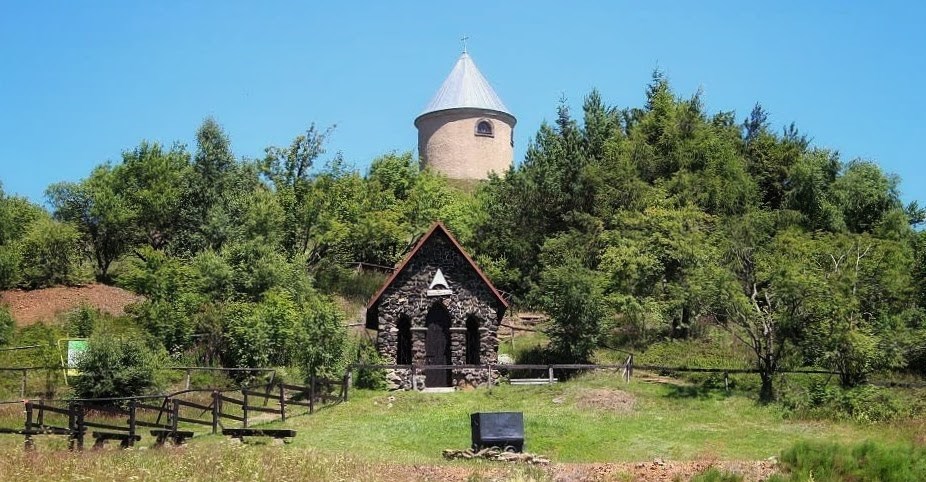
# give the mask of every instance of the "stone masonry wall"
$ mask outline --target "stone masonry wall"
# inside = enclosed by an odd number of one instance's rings
[[[380,298],[377,304],[378,325],[377,348],[385,363],[395,364],[398,348],[398,321],[403,314],[410,319],[412,342],[412,364],[424,366],[426,354],[426,331],[425,320],[433,303],[442,303],[450,315],[450,360],[453,365],[465,365],[466,341],[466,321],[471,315],[478,320],[480,336],[480,364],[496,364],[499,343],[497,333],[504,308],[466,259],[455,248],[443,232],[437,231],[428,239]],[[486,370],[452,370],[452,384],[458,387],[483,385],[489,381],[489,376],[498,376]],[[451,295],[427,296],[426,292],[438,268],[444,273]],[[394,370],[387,376],[393,389],[411,389],[412,384],[408,370]],[[420,389],[424,384],[424,374],[420,372],[416,384]]]

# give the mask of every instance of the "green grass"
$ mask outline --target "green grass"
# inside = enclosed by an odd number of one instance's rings
[[[327,407],[314,414],[290,417],[286,423],[275,421],[262,426],[294,428],[300,432],[293,444],[283,447],[234,445],[221,436],[201,435],[183,450],[143,450],[67,453],[65,437],[38,437],[38,452],[24,455],[20,436],[0,436],[0,456],[10,463],[0,464],[0,480],[40,477],[55,480],[79,474],[89,479],[261,480],[272,476],[279,480],[404,480],[409,470],[434,470],[433,480],[548,480],[551,474],[529,468],[480,462],[445,462],[440,455],[444,448],[464,448],[470,445],[469,414],[478,411],[512,410],[525,412],[526,450],[550,457],[555,463],[632,462],[655,460],[760,460],[779,455],[795,475],[780,480],[808,480],[800,475],[813,470],[816,478],[820,464],[800,465],[805,456],[789,457],[788,453],[808,453],[792,447],[869,443],[873,447],[908,447],[926,443],[926,423],[911,421],[902,425],[796,421],[787,419],[779,405],[759,406],[752,398],[642,374],[626,385],[615,373],[586,374],[564,383],[539,386],[508,386],[443,394],[353,390],[349,402]],[[0,406],[0,426],[21,426],[22,406]],[[733,475],[715,470],[696,480],[739,480]],[[863,453],[844,452],[868,461],[874,454],[886,461],[884,448]],[[189,427],[202,435],[207,427]],[[145,438],[140,445],[147,446],[152,440]]]
[[[636,380],[626,386],[616,375],[599,374],[581,377],[571,382],[545,386],[506,386],[451,394],[397,393],[354,391],[350,401],[324,410],[314,415],[291,419],[286,425],[311,435],[297,437],[296,445],[331,454],[360,454],[373,460],[413,463],[433,463],[439,461],[442,448],[466,448],[470,443],[469,414],[478,411],[524,411],[527,450],[549,456],[560,462],[632,461],[660,458],[676,460],[708,458],[764,460],[799,441],[848,442],[865,440],[890,441],[898,436],[889,426],[793,421],[784,418],[781,409],[775,406],[762,406],[743,396],[724,396],[722,392],[705,390],[698,387]],[[637,401],[630,412],[618,413],[604,409],[582,408],[576,402],[591,389],[623,390]]]
[[[868,442],[851,446],[801,442],[783,452],[781,461],[785,474],[774,476],[772,480],[779,482],[814,480],[820,482],[859,481],[868,480],[884,482],[920,482],[926,478],[926,448],[905,444],[880,445]]]

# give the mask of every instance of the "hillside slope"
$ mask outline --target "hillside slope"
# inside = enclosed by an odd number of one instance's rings
[[[25,326],[44,320],[52,320],[58,315],[72,310],[82,305],[88,305],[106,313],[116,316],[124,315],[126,306],[141,300],[141,296],[120,288],[101,284],[89,284],[84,286],[74,287],[56,287],[33,290],[10,290],[0,292],[0,305],[7,305],[18,326]]]

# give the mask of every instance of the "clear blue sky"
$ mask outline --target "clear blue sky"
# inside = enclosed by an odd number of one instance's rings
[[[312,122],[322,126],[337,124],[329,145],[362,170],[380,153],[415,149],[416,135],[412,121],[434,93],[459,55],[461,34],[469,35],[469,53],[517,118],[516,161],[542,121],[553,117],[558,99],[564,94],[575,107],[592,87],[598,87],[607,101],[622,107],[641,105],[650,73],[656,65],[665,70],[678,93],[687,96],[702,86],[709,110],[735,110],[741,120],[758,100],[766,107],[777,130],[793,121],[819,145],[840,150],[844,159],[867,157],[901,176],[905,200],[926,200],[926,173],[921,143],[926,140],[924,88],[926,75],[926,8],[922,2],[825,1],[731,2],[583,2],[580,8],[564,2],[368,2],[70,2],[5,2],[0,12],[0,176],[5,189],[41,201],[45,187],[55,181],[81,179],[95,164],[114,159],[143,139],[193,144],[194,131],[205,116],[213,116],[227,129],[237,155],[258,157],[267,145],[285,145]]]

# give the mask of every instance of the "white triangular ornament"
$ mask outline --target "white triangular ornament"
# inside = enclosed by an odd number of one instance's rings
[[[438,269],[429,287],[429,291],[439,287],[443,289],[448,289],[449,287],[447,282],[441,270]]]

